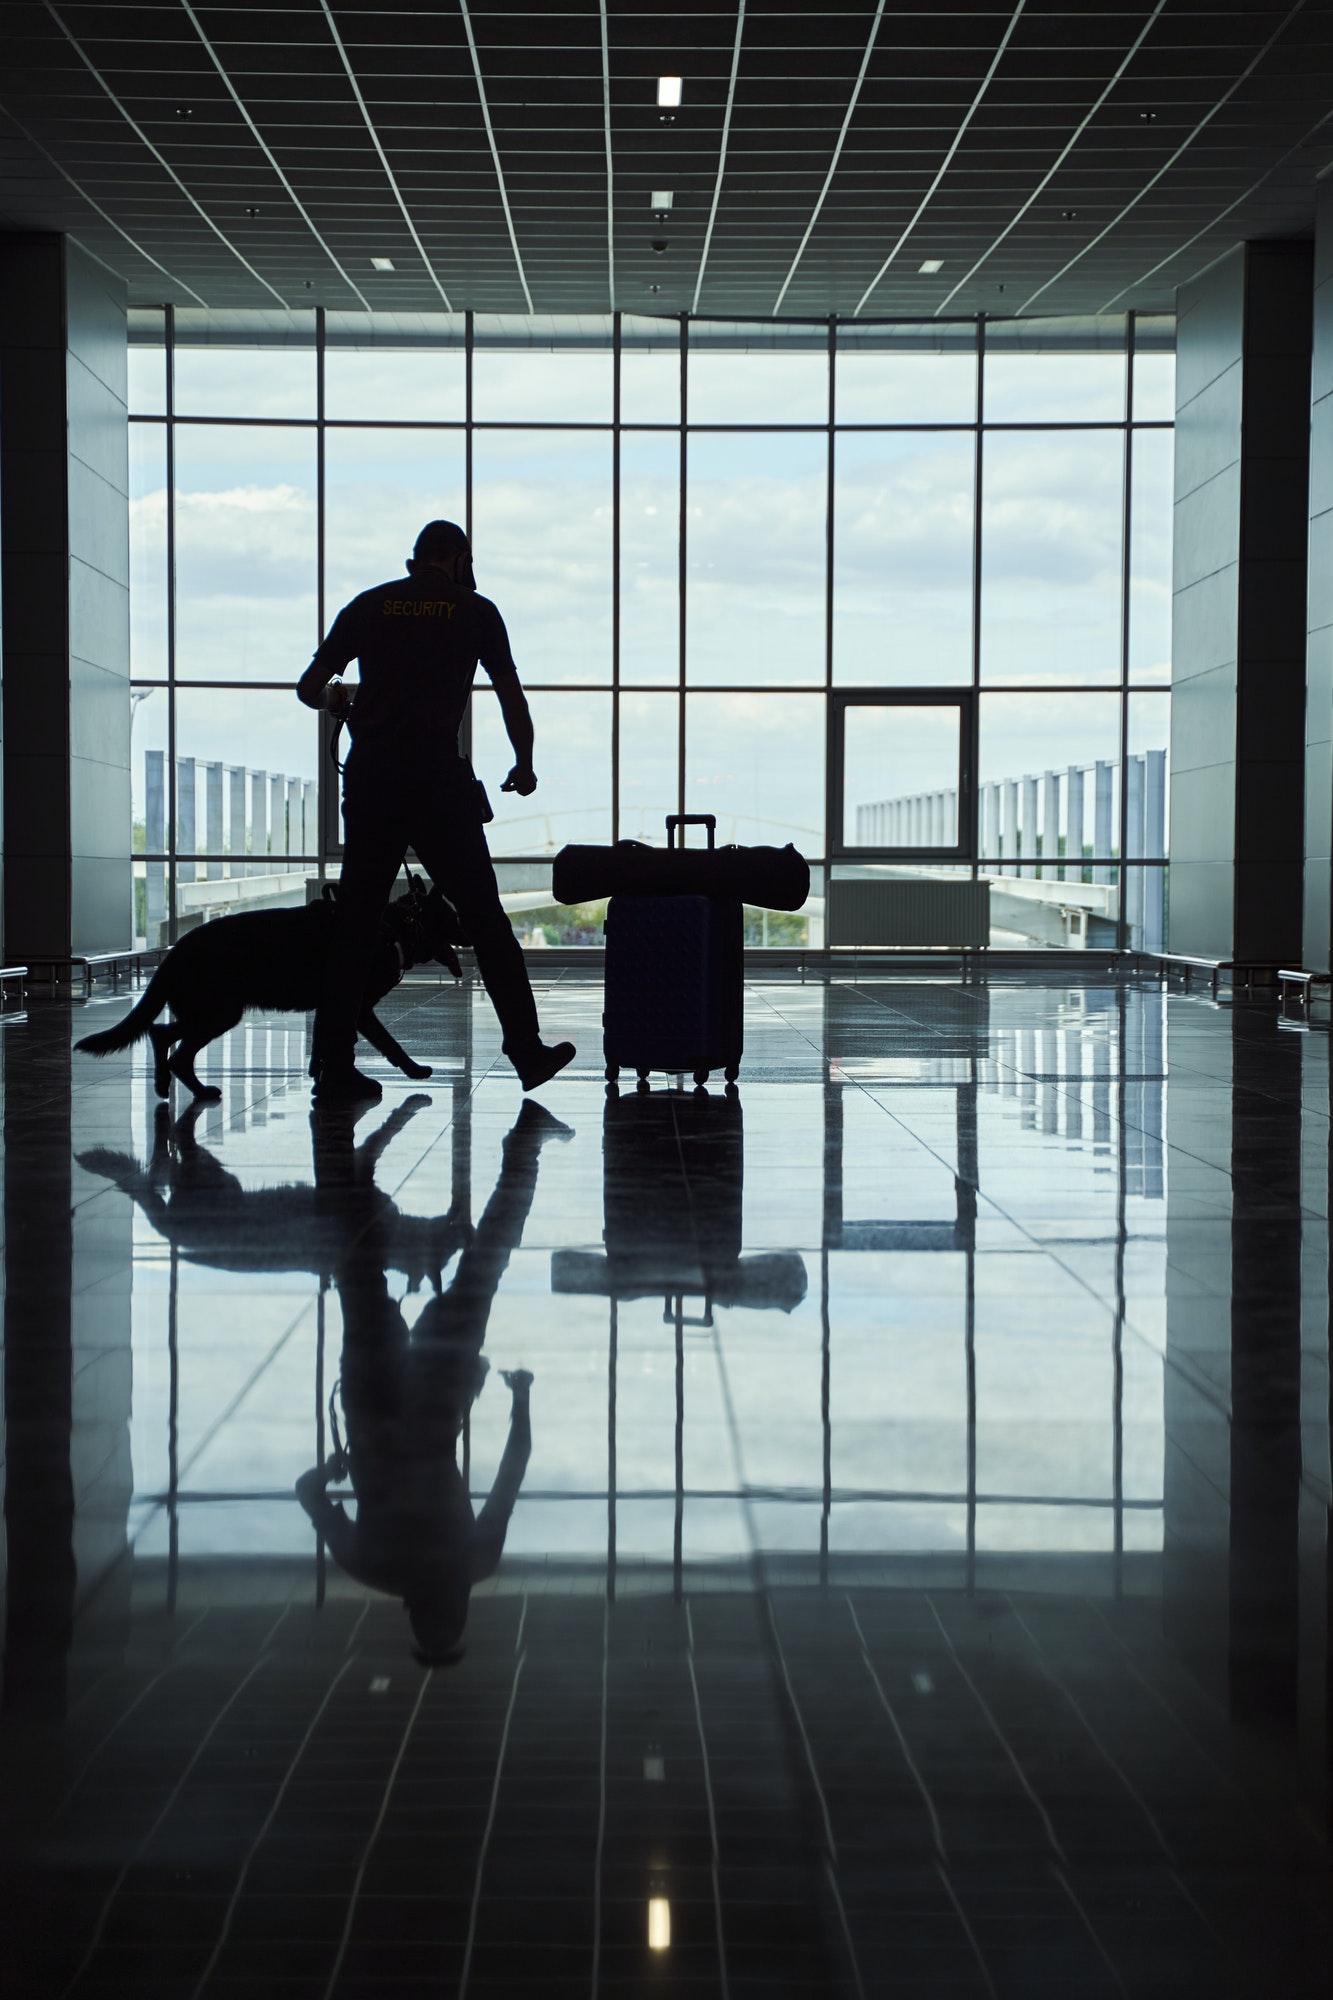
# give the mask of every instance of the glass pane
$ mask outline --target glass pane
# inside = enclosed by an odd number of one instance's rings
[[[980,854],[999,873],[1034,883],[1084,883],[1103,892],[1073,899],[1098,917],[1115,919],[1115,869],[1105,864],[1119,854],[1119,699],[1118,695],[982,695],[980,726]],[[1030,891],[1038,901],[1053,901],[1050,888]],[[1037,942],[1067,942],[1054,934]]]
[[[981,677],[990,682],[1116,682],[1120,681],[1121,542],[1123,522],[1123,437],[1122,433],[988,433],[983,454]]]
[[[191,690],[177,695],[176,842],[180,854],[213,853],[219,859],[178,862],[178,916],[188,923],[231,911],[305,903],[304,883],[314,869],[301,858],[315,855],[318,844],[318,727],[289,690]],[[136,851],[163,852],[170,832],[170,773],[167,768],[167,692],[155,689],[135,708],[132,724],[132,775]],[[151,944],[159,941],[166,918],[166,868],[150,860],[144,864],[139,929]]]
[[[988,322],[985,329],[984,416],[986,422],[1086,422],[1123,420],[1126,412],[1125,317],[1115,315],[1104,318],[1035,319]]]
[[[130,732],[130,755],[133,833],[131,850],[135,853],[163,853],[167,850],[168,834],[164,797],[165,759],[168,741],[168,713],[170,696],[167,689],[131,689]]]
[[[680,415],[680,355],[679,322],[672,320],[656,320],[625,315],[621,322],[620,404],[621,422],[637,424],[678,423]]]
[[[622,693],[619,704],[619,837],[636,839],[660,846],[665,844],[665,818],[679,811],[679,779],[678,744],[680,697],[674,694]]]
[[[594,316],[586,322],[585,345],[575,345],[569,337],[581,324],[563,316],[559,321],[478,314],[474,320],[473,411],[475,421],[611,423],[613,414],[613,356],[609,318],[603,326]],[[601,330],[604,344],[596,340]]]
[[[419,530],[431,519],[446,518],[462,523],[466,516],[465,440],[462,432],[385,430],[327,432],[326,436],[326,621],[330,625],[339,608],[357,594],[379,582],[402,575]]]
[[[176,434],[177,669],[181,678],[271,679],[294,682],[317,644],[315,433],[235,427],[181,427]]]
[[[838,434],[835,450],[834,679],[842,685],[932,685],[971,680],[975,453],[973,433]]]
[[[806,855],[818,855],[824,850],[824,702],[822,696],[757,694],[695,694],[686,697],[686,811],[716,814],[718,844],[793,843]]]
[[[534,682],[611,682],[612,444],[610,433],[478,433],[474,440],[474,546],[478,587],[497,602],[507,622],[515,658],[525,679]]]
[[[1168,853],[1170,775],[1169,770],[1170,694],[1164,692],[1130,695],[1128,705],[1128,747],[1126,856],[1159,859]]]
[[[197,346],[177,341],[174,357],[174,403],[177,414],[187,416],[222,416],[248,418],[314,418],[316,414],[316,358],[313,343],[308,347],[250,346]]]
[[[688,448],[687,678],[694,683],[823,683],[825,653],[825,548],[827,505],[827,446],[826,437],[732,433],[690,437]]]
[[[498,861],[495,868],[502,904],[510,916],[512,927],[527,949],[598,945],[603,942],[606,901],[571,906],[555,902],[551,890],[551,863]]]
[[[826,331],[819,327],[729,326],[721,322],[690,330],[687,390],[689,424],[827,424],[829,411],[829,372]]]
[[[1171,315],[1137,315],[1135,325],[1135,347],[1133,363],[1133,416],[1136,421],[1174,420],[1176,321]]]
[[[1172,431],[1134,431],[1131,461],[1129,672],[1131,680],[1169,684],[1171,671],[1173,490],[1174,435]]]
[[[1125,871],[1127,945],[1129,949],[1148,952],[1162,952],[1166,947],[1169,888],[1169,869],[1165,866],[1128,866]]]
[[[620,674],[622,683],[677,682],[679,675],[679,569],[680,435],[624,432],[621,439]]]
[[[135,678],[159,678],[167,673],[167,495],[165,426],[133,424],[129,425],[129,459],[130,623],[131,671]]]
[[[976,336],[973,326],[950,327],[838,328],[835,415],[838,424],[973,423],[977,416]]]
[[[951,705],[886,705],[850,704],[844,718],[842,845],[848,847],[953,848],[959,841],[959,791],[961,751],[961,710]]]
[[[462,422],[466,414],[466,355],[461,347],[438,350],[379,347],[346,347],[329,345],[325,354],[325,405],[327,418],[425,422],[429,421]]]
[[[496,818],[487,829],[488,844],[496,855],[551,855],[570,842],[607,843],[611,837],[611,695],[563,692],[539,693],[529,697],[535,731],[535,766],[539,781],[537,790],[527,798],[500,790],[514,760],[497,701],[490,689],[479,689],[473,701],[472,762],[487,791]]]
[[[164,415],[166,407],[165,314],[160,308],[131,308],[128,314],[128,407],[131,414]]]

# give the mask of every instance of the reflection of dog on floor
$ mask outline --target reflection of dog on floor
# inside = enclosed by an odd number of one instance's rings
[[[185,934],[171,949],[134,1008],[114,1028],[82,1038],[75,1046],[98,1057],[125,1049],[147,1035],[154,1045],[154,1085],[159,1096],[168,1097],[173,1074],[198,1098],[216,1100],[222,1092],[199,1081],[193,1063],[202,1047],[237,1025],[248,1008],[306,1012],[317,1006],[335,918],[332,897],[326,897],[303,908],[252,912],[219,918]],[[413,876],[409,891],[387,906],[358,1021],[359,1030],[379,1053],[414,1081],[430,1076],[430,1067],[414,1063],[373,1011],[411,966],[435,959],[462,976],[455,946],[461,941],[456,912],[441,892]],[[169,1005],[175,1018],[159,1025],[156,1017]]]

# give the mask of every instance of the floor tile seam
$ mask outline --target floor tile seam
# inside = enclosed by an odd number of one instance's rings
[[[1058,1255],[1058,1249],[1034,1236],[1029,1229],[994,1198],[977,1189],[978,1202],[984,1201],[996,1215],[1021,1234],[1034,1249],[1051,1260],[1105,1311],[1114,1313],[1115,1307],[1094,1288],[1083,1275]],[[1164,1365],[1172,1367],[1210,1402],[1215,1402],[1210,1385],[1202,1378],[1196,1379],[1188,1369],[1180,1367],[1180,1357],[1171,1355],[1131,1317],[1132,1302],[1127,1296],[1120,1310],[1123,1326],[1152,1354],[1158,1357]],[[867,1085],[853,1082],[852,1087],[859,1089],[948,1172],[957,1172],[930,1142],[913,1132]],[[1229,1408],[1222,1412],[1230,1422]]]

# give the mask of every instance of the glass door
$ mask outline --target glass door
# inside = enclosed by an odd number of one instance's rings
[[[835,693],[830,698],[828,828],[832,859],[970,862],[975,852],[975,704],[971,691],[906,690]]]

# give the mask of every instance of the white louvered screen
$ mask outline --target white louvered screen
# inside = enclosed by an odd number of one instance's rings
[[[830,946],[850,945],[979,947],[989,943],[989,882],[913,879],[881,881],[855,879],[830,882],[827,907],[827,935]]]

